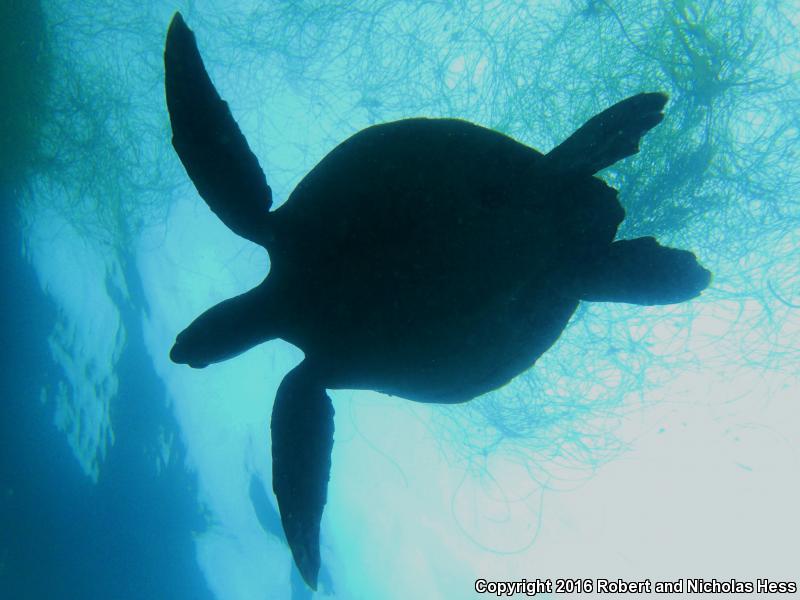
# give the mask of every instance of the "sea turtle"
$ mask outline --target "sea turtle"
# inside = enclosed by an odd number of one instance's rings
[[[678,303],[699,295],[711,278],[689,251],[661,247],[653,237],[613,241],[624,213],[614,190],[593,174],[638,150],[639,138],[662,120],[665,94],[640,92],[595,116],[549,153],[542,154],[500,133],[461,120],[413,118],[368,127],[334,148],[298,185],[284,205],[271,212],[272,194],[257,160],[205,70],[193,33],[177,13],[169,28],[165,47],[166,97],[173,133],[173,146],[201,197],[231,231],[267,249],[271,258],[270,273],[258,287],[207,310],[178,335],[170,354],[171,360],[198,368],[233,357],[264,341],[281,337],[304,351],[304,360],[285,376],[277,391],[272,416],[273,486],[289,548],[306,583],[315,589],[320,564],[319,530],[329,479],[334,423],[328,389],[368,389],[428,403],[461,403],[497,388],[532,366],[560,335],[580,301],[624,302],[645,305]]]

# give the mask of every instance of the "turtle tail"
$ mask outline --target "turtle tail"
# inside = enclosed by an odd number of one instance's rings
[[[198,192],[212,210],[228,228],[242,237],[266,247],[271,239],[270,212],[272,194],[264,174],[232,115],[226,102],[220,98],[205,68],[193,34],[184,21],[180,13],[175,13],[169,28],[164,52],[166,101],[173,133],[173,146]]]
[[[668,99],[666,94],[659,92],[638,94],[622,101],[594,116],[563,142],[545,156],[547,167],[558,173],[571,176],[590,176],[622,159],[638,152],[640,141],[644,134],[661,122],[664,116],[662,111]]]

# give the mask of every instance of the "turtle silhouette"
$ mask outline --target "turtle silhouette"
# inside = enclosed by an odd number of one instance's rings
[[[460,120],[415,118],[371,126],[339,144],[305,176],[283,205],[271,212],[272,194],[257,160],[206,72],[194,36],[178,12],[169,27],[165,50],[165,87],[175,149],[196,189],[214,213],[235,233],[267,249],[271,260],[268,276],[256,288],[208,309],[179,334],[169,356],[175,362],[201,367],[233,357],[266,340],[281,338],[302,349],[305,359],[285,376],[276,393],[271,424],[274,489],[286,538],[299,571],[309,586],[315,590],[320,563],[319,532],[330,472],[335,412],[326,389],[368,389],[427,403],[461,403],[502,386],[527,369],[557,340],[580,301],[623,302],[644,305],[679,303],[699,295],[711,279],[691,252],[660,246],[653,237],[613,241],[624,214],[616,192],[593,174],[637,151],[641,137],[662,120],[666,94],[645,92],[626,99],[595,116],[546,155],[495,131]]]

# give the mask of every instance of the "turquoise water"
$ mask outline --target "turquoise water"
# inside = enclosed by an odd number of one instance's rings
[[[471,598],[476,580],[507,581],[566,578],[795,580],[800,466],[800,171],[797,7],[794,2],[697,3],[679,2],[542,2],[178,3],[5,2],[0,5],[2,98],[0,147],[3,263],[3,401],[0,420],[0,598]],[[290,558],[272,493],[269,419],[277,386],[302,353],[284,342],[271,342],[202,372],[170,363],[167,355],[177,333],[202,310],[259,282],[269,263],[264,251],[229,232],[198,197],[172,149],[163,91],[163,46],[167,25],[178,8],[194,31],[211,76],[257,154],[278,205],[332,146],[368,125],[412,116],[459,117],[493,128],[545,152],[596,112],[633,93],[660,89],[670,95],[664,122],[645,138],[640,153],[601,172],[628,212],[618,237],[657,236],[662,243],[691,249],[715,276],[698,300],[665,308],[583,303],[556,345],[530,370],[496,392],[459,406],[420,405],[370,392],[332,391],[336,415],[332,473],[321,533],[322,567],[318,593],[306,589]]]

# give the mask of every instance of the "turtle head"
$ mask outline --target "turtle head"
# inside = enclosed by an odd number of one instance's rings
[[[206,336],[198,335],[200,332],[199,328],[194,328],[190,326],[178,335],[174,344],[170,352],[170,359],[177,364],[185,364],[195,368],[204,368],[216,360],[211,359],[211,354],[217,354],[209,352],[209,345],[215,345]]]
[[[170,352],[170,359],[175,363],[188,365],[194,368],[200,368],[235,357],[256,345],[275,337],[273,330],[269,299],[263,287],[259,286],[242,295],[223,301],[204,312],[179,334]]]
[[[187,365],[193,368],[204,368],[211,364],[224,361],[234,357],[263,341],[262,337],[254,335],[255,330],[245,327],[230,327],[230,320],[214,309],[219,309],[222,305],[218,305],[201,315],[179,334],[170,352],[170,358],[174,363]]]

